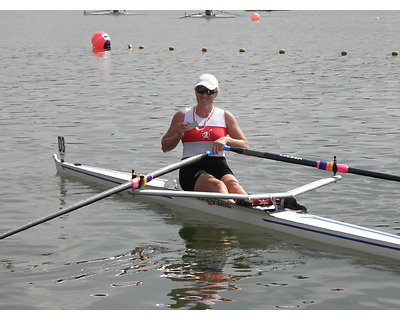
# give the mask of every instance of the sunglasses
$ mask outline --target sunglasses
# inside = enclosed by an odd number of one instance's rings
[[[212,95],[218,92],[217,90],[212,90],[205,88],[196,88],[195,91],[200,94],[202,94],[206,93],[208,95]]]

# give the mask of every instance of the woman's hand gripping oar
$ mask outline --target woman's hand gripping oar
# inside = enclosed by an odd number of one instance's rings
[[[274,154],[272,153],[256,151],[242,148],[233,148],[225,145],[224,150],[230,151],[241,154],[251,156],[285,162],[307,166],[314,167],[323,170],[331,171],[335,173],[348,173],[372,177],[382,179],[400,182],[400,176],[371,171],[349,167],[343,164],[339,164],[334,160],[333,162],[315,161],[300,158],[291,156]]]
[[[132,188],[139,188],[143,186],[155,178],[176,170],[187,165],[194,163],[212,154],[213,154],[212,150],[202,154],[196,155],[173,164],[171,164],[152,173],[138,176],[127,182],[105,191],[98,194],[85,200],[79,202],[69,207],[63,209],[55,213],[23,226],[0,235],[0,239],[3,239],[20,232],[28,229],[55,218],[78,209],[85,206],[93,203],[120,192]]]

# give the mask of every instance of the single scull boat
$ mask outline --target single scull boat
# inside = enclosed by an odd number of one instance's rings
[[[219,18],[235,18],[234,14],[229,13],[228,15],[222,14],[221,15],[222,11],[217,13],[216,13],[211,10],[205,10],[205,12],[203,13],[189,14],[188,16],[185,12],[185,16],[179,18],[204,18],[208,19]]]
[[[116,16],[123,15],[144,15],[140,13],[133,13],[129,12],[126,10],[105,10],[89,11],[85,10],[84,13],[84,15],[112,15]]]
[[[129,193],[153,198],[158,201],[201,211],[232,220],[289,234],[303,238],[340,247],[347,248],[379,256],[400,260],[400,237],[395,235],[314,215],[308,213],[306,208],[297,203],[296,196],[340,180],[341,175],[335,175],[330,177],[321,179],[283,193],[268,193],[247,195],[223,194],[181,191],[176,185],[165,179],[156,178],[146,183],[144,188],[129,189]],[[53,156],[58,174],[74,177],[106,187],[113,187],[127,183],[132,178],[132,174],[123,172],[89,166],[77,163],[73,164],[64,161],[64,152],[60,152],[60,157],[55,154]],[[221,199],[236,199],[238,204],[231,204]],[[255,200],[260,200],[257,205],[253,204]]]

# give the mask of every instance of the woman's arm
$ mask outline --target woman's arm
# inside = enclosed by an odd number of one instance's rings
[[[161,140],[161,147],[163,152],[167,152],[173,150],[179,143],[184,134],[188,129],[188,122],[183,122],[184,118],[185,110],[183,109],[177,112],[173,117],[171,121],[170,127]]]
[[[232,113],[228,111],[225,111],[225,116],[227,131],[227,136],[219,138],[214,142],[213,149],[214,153],[217,153],[221,151],[225,145],[233,147],[245,148],[249,148],[249,144],[247,139],[240,127],[236,119]]]

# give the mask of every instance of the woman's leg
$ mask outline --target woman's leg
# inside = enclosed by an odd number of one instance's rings
[[[208,192],[210,192],[229,193],[229,191],[227,187],[224,182],[207,173],[202,173],[199,177],[196,182],[194,189],[195,191]]]
[[[226,174],[226,175],[222,177],[221,181],[225,184],[229,193],[243,194],[247,194],[247,193],[239,183],[234,175],[230,174]]]
[[[209,174],[203,172],[197,180],[194,190],[196,191],[207,192],[231,193],[243,194],[247,194],[245,190],[241,186],[233,175],[229,174],[226,175],[220,180]],[[232,199],[228,199],[224,201],[232,203],[236,202]]]

